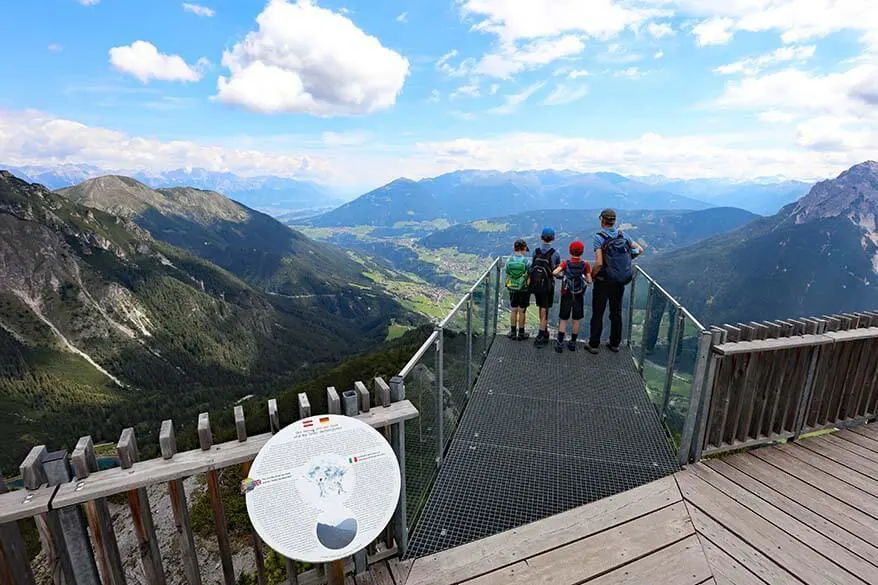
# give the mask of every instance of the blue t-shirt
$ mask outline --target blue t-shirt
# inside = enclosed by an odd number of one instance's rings
[[[599,232],[594,235],[593,240],[593,250],[596,251],[602,248],[606,240],[617,237],[619,231],[614,227],[612,228],[601,228]],[[628,243],[630,249],[633,245],[633,241],[627,234],[623,232],[623,236]],[[632,256],[637,256],[636,250],[632,249]]]
[[[538,253],[542,254],[546,252],[554,246],[550,244],[543,243],[538,246],[534,252],[531,262],[535,259]],[[555,250],[551,258],[550,262],[552,272],[560,264],[561,260],[559,252]]]

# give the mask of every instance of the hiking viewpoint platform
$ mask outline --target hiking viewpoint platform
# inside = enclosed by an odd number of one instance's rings
[[[514,528],[650,482],[673,473],[679,468],[655,409],[650,401],[629,350],[624,347],[616,354],[603,347],[600,355],[590,355],[581,348],[558,355],[550,347],[536,349],[530,341],[521,342],[498,337],[492,345],[430,496],[411,536],[408,556],[415,559]]]

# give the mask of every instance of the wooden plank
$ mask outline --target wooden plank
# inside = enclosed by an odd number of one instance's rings
[[[823,444],[830,444],[855,454],[859,457],[873,465],[878,465],[878,453],[871,449],[841,438],[835,432],[818,437],[814,437],[816,443]]]
[[[182,480],[175,479],[168,482],[169,496],[176,529],[178,545],[180,550],[184,576],[189,585],[201,585],[201,579],[194,539],[189,513],[189,509]],[[176,453],[176,441],[174,428],[172,420],[165,420],[162,424],[159,439],[162,458],[168,460],[172,459]]]
[[[56,490],[56,487],[43,486],[36,490],[32,491],[19,490],[0,494],[0,525],[36,516],[48,512],[50,503]]]
[[[397,558],[388,559],[388,567],[390,570],[395,585],[407,585],[407,583],[414,561],[410,560],[403,561]]]
[[[830,496],[847,503],[864,513],[878,519],[878,499],[818,469],[805,464],[789,455],[773,448],[754,450],[752,455],[769,463],[791,475],[809,484]]]
[[[127,469],[115,468],[93,474],[78,484],[66,484],[60,487],[53,503],[59,507],[80,503],[99,497],[103,497],[154,484],[187,477],[206,472],[210,469],[219,469],[253,460],[258,452],[271,437],[270,432],[251,437],[244,443],[235,440],[214,445],[209,453],[198,449],[177,454],[170,461],[159,458],[140,462],[135,466]],[[377,428],[418,417],[418,411],[408,400],[393,403],[389,408],[375,408],[355,418]],[[0,511],[4,511],[3,496],[0,496]]]
[[[341,401],[337,392],[336,388],[332,387],[328,387],[326,390],[327,402],[327,412],[330,414],[341,414],[342,410]]]
[[[711,578],[710,570],[697,538],[693,535],[675,544],[588,582],[588,585],[694,585],[703,583]]]
[[[742,454],[726,458],[722,461],[728,464],[805,507],[868,543],[878,542],[878,527],[872,518],[848,504],[827,496],[824,492],[797,478],[783,472],[779,473],[777,468],[749,454]]]
[[[687,502],[687,509],[700,540],[712,544],[760,579],[770,585],[802,585],[802,582],[776,563],[767,555],[754,547],[725,528],[710,516],[692,504]]]
[[[878,423],[873,423],[860,426],[851,427],[845,430],[848,432],[854,433],[874,440],[878,440]]]
[[[706,538],[699,535],[699,542],[704,552],[713,575],[719,585],[769,585],[755,575],[740,563]]]
[[[372,576],[374,585],[394,585],[394,581],[386,561],[382,561],[370,567],[370,572]]]
[[[827,559],[814,554],[813,550],[745,506],[729,497],[697,476],[692,470],[686,470],[675,475],[685,500],[709,515],[730,531],[757,549],[771,556],[772,560],[809,585],[862,585],[863,582]]]
[[[373,382],[375,405],[387,407],[391,404],[391,393],[390,386],[380,377],[376,377]]]
[[[457,583],[489,573],[515,563],[522,559],[542,553],[608,529],[680,501],[680,494],[672,477],[666,477],[656,481],[531,524],[430,556],[418,559],[414,562],[407,585],[423,585],[443,583]]]
[[[224,509],[221,497],[217,473],[217,469],[208,469],[207,474],[207,483],[214,519],[214,528],[216,533],[220,558],[226,585],[235,585],[236,577],[233,566],[232,555]],[[197,427],[201,451],[210,451],[213,445],[213,440],[208,413],[201,413],[198,418],[198,423]]]
[[[466,582],[473,585],[566,585],[582,582],[625,565],[694,534],[694,530],[682,501],[614,528],[607,530],[536,556],[532,556],[515,564]]]
[[[866,328],[859,328],[840,331],[832,331],[824,333],[823,335],[833,340],[833,342],[840,342],[861,340],[878,338],[878,327],[870,327]]]
[[[736,342],[734,343],[725,343],[714,347],[714,352],[725,356],[747,353],[752,353],[802,347],[807,347],[830,344],[836,341],[832,338],[828,337],[828,334],[820,335],[804,335],[795,337]]]
[[[780,509],[710,468],[702,465],[691,467],[692,472],[698,477],[759,516],[835,563],[839,570],[843,569],[855,576],[860,575],[878,574],[878,567],[869,563],[839,544],[823,535],[795,517]]]
[[[243,406],[238,405],[234,407],[234,418],[237,438],[239,442],[243,442],[247,440],[247,433],[245,416]]]
[[[873,452],[848,442],[838,439],[843,445],[839,445],[828,437],[812,437],[801,442],[802,447],[819,454],[849,468],[853,472],[857,472],[878,481],[878,463],[856,451],[855,449],[860,449],[868,454]],[[850,445],[850,450],[844,445]]]
[[[878,496],[878,481],[849,468],[829,458],[820,455],[815,452],[797,445],[779,445],[777,449],[801,461],[835,477],[874,496]]]
[[[300,420],[311,416],[312,411],[309,399],[307,393],[299,393],[298,396],[299,418]]]
[[[273,398],[268,400],[267,404],[270,427],[270,433],[277,433],[280,429],[280,423],[278,410],[277,403],[276,399]]]
[[[14,522],[0,523],[0,584],[7,585],[34,585],[34,578],[23,539],[18,525]],[[0,473],[0,495],[7,494],[9,490],[2,473]]]
[[[874,439],[864,435],[855,432],[851,432],[851,430],[844,430],[834,434],[835,436],[846,441],[851,442],[876,453],[878,453],[878,439]]]
[[[354,389],[357,393],[359,400],[359,412],[369,412],[371,405],[371,397],[369,391],[364,383],[360,381],[356,381],[354,384]]]
[[[832,514],[830,519],[825,518],[819,512],[827,513],[827,509],[813,510],[805,506],[809,503],[806,498],[801,502],[794,497],[790,497],[773,489],[722,460],[712,460],[704,463],[708,467],[795,518],[805,523],[815,530],[855,553],[878,568],[878,548],[862,539],[852,534],[836,523],[840,519]]]

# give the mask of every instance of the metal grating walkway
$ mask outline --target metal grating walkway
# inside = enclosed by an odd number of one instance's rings
[[[627,348],[615,355],[605,348],[595,357],[580,349],[575,352],[554,353],[552,346],[536,349],[531,341],[517,342],[498,336],[491,349],[421,517],[410,538],[408,557],[421,557],[508,530],[635,487],[680,470]],[[540,372],[541,382],[533,384],[534,372]]]

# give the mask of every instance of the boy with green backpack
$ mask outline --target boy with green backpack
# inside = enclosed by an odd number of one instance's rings
[[[530,303],[530,258],[525,254],[529,251],[525,240],[517,239],[514,243],[513,255],[507,259],[505,268],[506,278],[506,287],[509,292],[511,311],[509,339],[516,340],[525,340],[529,337],[525,330],[526,311]]]

